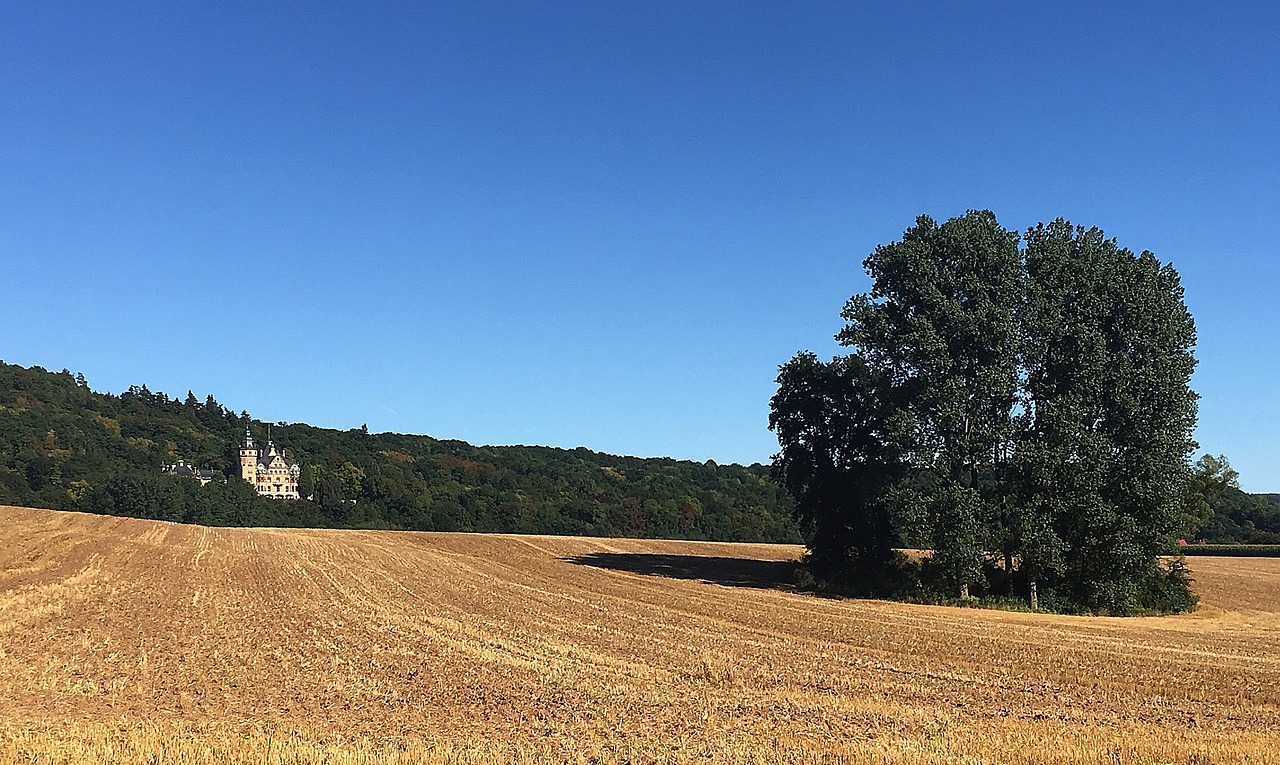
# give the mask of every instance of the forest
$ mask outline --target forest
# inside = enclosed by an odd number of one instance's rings
[[[83,375],[0,363],[0,503],[214,525],[361,528],[669,538],[722,541],[800,542],[787,491],[771,480],[768,465],[745,466],[608,455],[588,450],[524,446],[478,446],[426,436],[368,432],[364,427],[342,431],[295,423],[269,423],[229,410],[211,395],[201,401],[191,392],[181,399],[137,385],[118,395],[94,392]],[[269,426],[274,442],[302,466],[299,501],[263,499],[236,475],[240,438],[247,427],[257,443],[266,443]],[[203,487],[195,479],[161,475],[161,466],[177,462],[218,471],[220,477]]]

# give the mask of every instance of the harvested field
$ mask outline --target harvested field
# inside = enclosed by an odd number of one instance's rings
[[[1082,618],[817,598],[787,591],[791,547],[601,539],[314,530],[216,529],[18,508],[0,508],[0,761],[153,763],[596,762],[1149,763],[1280,762],[1280,558],[1191,558],[1202,606],[1194,615],[1144,619]]]

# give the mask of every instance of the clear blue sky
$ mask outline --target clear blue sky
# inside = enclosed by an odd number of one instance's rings
[[[1201,446],[1228,455],[1249,491],[1280,491],[1280,401],[1277,397],[1280,182],[1280,10],[1272,3],[1079,4],[1047,11],[1029,3],[312,3],[266,10],[257,3],[55,3],[6,2],[0,20],[0,359],[86,373],[93,388],[115,392],[139,383],[179,396],[189,389],[264,419],[419,433],[491,444],[532,443],[723,462],[766,461],[777,446],[765,424],[777,366],[801,348],[832,355],[843,300],[869,286],[859,264],[875,245],[897,239],[921,212],[939,219],[986,207],[1013,229],[1063,215],[1176,264],[1200,329]]]

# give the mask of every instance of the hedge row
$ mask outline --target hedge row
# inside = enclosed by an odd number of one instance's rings
[[[1242,557],[1280,557],[1280,545],[1219,544],[1189,544],[1178,548],[1177,553],[1189,556],[1219,556]]]

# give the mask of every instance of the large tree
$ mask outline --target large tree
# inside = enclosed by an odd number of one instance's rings
[[[778,431],[781,448],[775,465],[813,531],[812,553],[832,569],[840,556],[863,561],[876,557],[848,543],[854,519],[879,522],[892,504],[917,523],[914,535],[932,545],[935,569],[961,598],[985,584],[984,563],[1002,558],[1006,581],[1023,580],[1034,607],[1041,582],[1052,585],[1059,600],[1070,606],[1121,613],[1149,605],[1162,582],[1156,561],[1185,525],[1187,463],[1196,408],[1189,382],[1195,333],[1176,272],[1149,253],[1135,255],[1093,229],[1078,229],[1061,220],[1028,230],[1025,248],[985,210],[938,223],[924,216],[897,242],[879,247],[863,262],[874,283],[869,293],[852,297],[841,314],[846,324],[836,339],[852,351],[826,364],[805,353],[783,367],[770,425]]]
[[[1147,251],[1136,255],[1095,229],[1078,228],[1060,219],[1031,228],[1026,234],[1027,306],[1023,319],[1026,417],[1020,440],[1022,506],[1056,519],[1056,538],[1046,547],[1033,533],[1020,551],[1029,568],[1054,573],[1063,568],[1074,600],[1094,610],[1130,611],[1142,604],[1141,588],[1153,577],[1158,555],[1168,551],[1186,525],[1185,489],[1190,476],[1187,460],[1195,445],[1190,435],[1196,420],[1196,396],[1188,385],[1194,366],[1195,328],[1176,271]]]
[[[992,212],[972,212],[939,225],[924,215],[893,244],[878,247],[863,263],[874,283],[870,294],[852,297],[841,315],[847,323],[836,339],[889,379],[915,427],[907,450],[917,469],[932,470],[935,480],[922,499],[927,505],[935,560],[962,598],[982,577],[983,551],[1001,542],[990,537],[1004,506],[1003,459],[1008,450],[1017,385],[1017,311],[1022,275],[1017,234],[1001,228]]]
[[[891,558],[895,537],[891,519],[882,498],[884,490],[898,474],[899,458],[893,450],[894,406],[885,396],[890,389],[882,373],[873,372],[863,359],[852,354],[824,363],[808,352],[799,354],[781,368],[771,409],[770,428],[776,431],[781,447],[774,464],[774,474],[796,499],[795,512],[801,522],[809,550],[808,562],[823,578],[843,580],[847,585],[873,592],[875,580]]]

